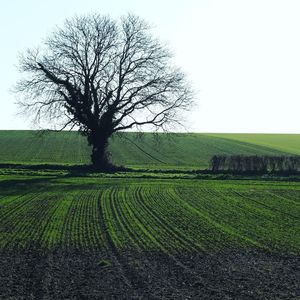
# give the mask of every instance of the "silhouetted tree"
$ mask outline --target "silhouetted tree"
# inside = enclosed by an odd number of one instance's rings
[[[169,124],[180,123],[179,112],[191,108],[192,93],[183,73],[179,69],[172,66],[171,60],[172,56],[165,46],[151,36],[149,26],[137,16],[129,15],[117,21],[100,15],[95,14],[74,18],[66,21],[64,27],[57,29],[44,43],[41,49],[29,50],[20,58],[20,71],[25,72],[25,76],[17,85],[16,90],[25,96],[19,102],[24,112],[28,112],[33,115],[36,122],[41,122],[47,118],[49,124],[60,124],[59,130],[76,128],[87,137],[88,142],[92,147],[91,161],[96,169],[106,169],[110,167],[106,152],[109,137],[114,133],[129,129],[139,130],[146,125],[156,129],[166,130],[170,129]]]

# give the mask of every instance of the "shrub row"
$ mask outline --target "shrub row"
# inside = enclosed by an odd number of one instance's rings
[[[210,169],[214,172],[224,171],[235,172],[255,172],[259,173],[270,172],[277,172],[281,173],[292,172],[296,172],[300,170],[300,156],[259,156],[255,155],[251,156],[237,155],[215,155],[211,158],[210,165]]]

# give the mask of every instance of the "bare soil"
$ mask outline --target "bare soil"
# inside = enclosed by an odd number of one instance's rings
[[[0,299],[7,299],[169,299],[300,299],[300,256],[287,256],[254,251],[245,252],[245,251],[207,255],[196,253],[183,253],[179,255],[172,255],[156,252],[125,252],[109,255],[105,253],[91,253],[76,251],[44,251],[31,249],[24,251],[0,253]]]

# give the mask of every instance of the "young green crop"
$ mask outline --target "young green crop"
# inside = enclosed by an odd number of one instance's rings
[[[244,143],[252,144],[254,146],[260,146],[265,147],[276,150],[296,155],[300,155],[300,134],[206,134],[209,136],[217,138],[225,139],[231,141],[238,141]]]
[[[286,253],[300,253],[300,188],[297,183],[287,182],[242,181],[209,181],[170,179],[157,179],[80,177],[60,176],[51,178],[40,176],[34,178],[10,175],[0,181],[0,249],[15,249],[31,247],[73,249],[84,251],[112,250],[160,251],[171,255],[184,252],[201,252],[209,253],[243,248],[248,250],[253,248]]]

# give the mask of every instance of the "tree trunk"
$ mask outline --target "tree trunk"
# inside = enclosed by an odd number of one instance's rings
[[[111,170],[112,166],[112,165],[109,161],[108,153],[107,152],[108,140],[109,136],[103,136],[102,134],[92,133],[88,138],[89,143],[92,147],[91,160],[93,168],[97,170],[106,171]]]

